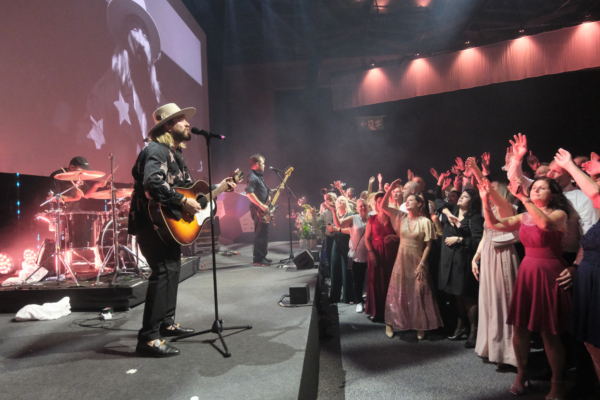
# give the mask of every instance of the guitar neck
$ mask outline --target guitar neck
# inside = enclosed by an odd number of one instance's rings
[[[285,185],[286,182],[290,175],[286,175],[282,183],[283,184],[280,184],[275,195],[272,200],[271,205],[275,205],[281,191]]]

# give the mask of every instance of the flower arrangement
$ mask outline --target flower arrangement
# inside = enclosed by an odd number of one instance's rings
[[[302,205],[303,210],[296,218],[296,230],[295,232],[298,238],[302,240],[318,239],[322,239],[324,235],[323,229],[324,225],[323,221],[318,221],[319,214],[316,209],[307,204]],[[314,218],[313,220],[312,214],[314,214]]]

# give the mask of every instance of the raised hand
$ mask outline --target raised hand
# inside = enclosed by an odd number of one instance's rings
[[[378,181],[381,185],[382,180],[382,176],[380,172],[377,176],[378,180]]]
[[[514,153],[514,157],[517,157],[521,161],[528,151],[527,146],[527,141],[526,136],[519,133],[518,135],[514,135],[514,140],[510,140],[510,144],[512,145],[512,152]]]
[[[438,180],[439,178],[439,173],[435,170],[436,169],[432,167],[430,170],[430,172],[435,179]]]
[[[414,174],[409,168],[407,172],[408,181],[412,181],[414,178]]]
[[[535,155],[534,156],[530,150],[529,155],[527,158],[527,162],[528,164],[534,172],[539,168],[540,164],[540,162],[538,158]]]
[[[556,154],[554,158],[555,161],[561,168],[566,169],[568,165],[569,165],[573,162],[571,154],[567,151],[561,148],[560,148]]]
[[[582,165],[582,170],[587,173],[587,174],[592,175],[600,174],[600,161],[598,160],[593,160],[583,163]]]
[[[592,152],[590,156],[590,160],[595,161],[600,161],[600,157],[597,153],[593,152]]]
[[[473,170],[473,166],[476,166],[474,167],[478,168],[476,162],[477,162],[475,158],[473,157],[469,157],[464,165],[465,165],[464,175],[467,177],[469,177],[473,176],[474,171]]]
[[[452,166],[451,168],[451,172],[456,175],[457,175],[457,176],[462,174],[462,171],[457,168],[456,166]]]
[[[393,190],[401,185],[401,179],[396,179],[391,183],[389,187],[386,191],[389,190]]]
[[[442,186],[442,190],[443,192],[450,188],[452,184],[452,179],[450,178],[445,178]]]
[[[490,185],[489,180],[485,179],[480,182],[477,184],[479,190],[480,196],[484,205],[488,203],[484,200],[489,197]]]
[[[457,157],[455,161],[456,165],[456,169],[459,170],[464,171],[465,167],[462,158],[458,157]]]
[[[481,157],[482,163],[482,168],[487,171],[489,171],[490,163],[490,153],[488,152],[484,152]]]
[[[369,179],[369,184],[370,184],[374,183],[376,178],[373,176]]]
[[[445,173],[440,174],[438,178],[438,183],[436,183],[440,186],[442,186],[442,184],[450,175],[450,171],[446,171]]]

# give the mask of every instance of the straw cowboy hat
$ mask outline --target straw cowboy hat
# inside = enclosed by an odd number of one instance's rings
[[[154,21],[150,15],[146,10],[145,0],[111,0],[108,5],[107,10],[107,21],[109,30],[114,40],[118,42],[122,40],[123,31],[125,27],[125,23],[128,17],[132,15],[138,17],[144,23],[148,37],[147,38],[150,45],[152,62],[156,62],[160,58],[161,48],[160,36],[158,30]]]
[[[154,132],[164,125],[167,122],[177,117],[184,115],[186,119],[190,119],[196,112],[196,109],[192,107],[183,109],[180,109],[177,105],[173,103],[169,103],[160,107],[153,113],[153,117],[155,124],[148,133],[148,137],[152,137]]]

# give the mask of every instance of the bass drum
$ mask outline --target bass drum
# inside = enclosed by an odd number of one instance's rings
[[[144,275],[148,276],[151,271],[145,258],[140,251],[135,236],[128,235],[128,218],[118,218],[117,223],[118,239],[119,245],[127,249],[120,249],[120,257],[124,264],[125,268],[135,270],[139,267],[139,271]],[[103,263],[113,244],[113,221],[109,220],[102,228],[98,241],[99,255]],[[107,265],[114,267],[115,262],[112,256]],[[136,262],[136,255],[139,260],[139,266]]]

